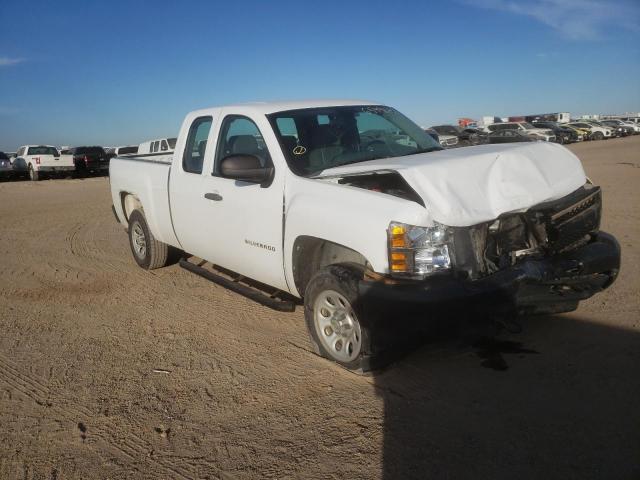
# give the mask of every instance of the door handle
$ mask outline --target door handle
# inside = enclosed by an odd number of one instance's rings
[[[205,193],[204,196],[205,199],[216,201],[220,201],[224,198],[222,196],[217,193]]]

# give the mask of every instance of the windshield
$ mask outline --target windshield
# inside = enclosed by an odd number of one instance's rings
[[[77,154],[81,154],[104,155],[105,153],[102,147],[79,147],[75,149],[76,153]]]
[[[433,151],[442,149],[436,141],[418,126],[393,108],[382,106],[364,105],[366,106],[346,106],[315,108],[277,112],[267,116],[278,138],[288,164],[294,173],[304,176],[311,176],[329,168],[383,158],[396,157]]]
[[[56,148],[52,147],[43,146],[39,146],[37,147],[29,147],[27,155],[49,155],[58,156],[59,154]]]

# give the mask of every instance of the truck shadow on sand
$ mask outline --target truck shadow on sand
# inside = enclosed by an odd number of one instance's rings
[[[613,479],[640,479],[640,333],[597,324],[574,315],[534,317],[522,320],[524,332],[517,335],[500,335],[496,338],[482,337],[464,341],[452,340],[423,346],[374,376],[377,389],[384,400],[383,479],[467,478],[480,479]]]

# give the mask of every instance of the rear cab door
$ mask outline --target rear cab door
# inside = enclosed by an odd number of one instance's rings
[[[182,134],[177,146],[170,184],[170,197],[176,233],[185,250],[203,259],[261,282],[288,291],[284,274],[283,261],[283,200],[285,172],[282,165],[274,165],[272,152],[279,152],[279,144],[264,114],[253,114],[250,109],[217,109],[209,115],[202,115],[193,119],[187,134]],[[272,180],[267,186],[225,178],[220,175],[220,163],[228,155],[256,155],[264,165],[274,166],[275,172]]]

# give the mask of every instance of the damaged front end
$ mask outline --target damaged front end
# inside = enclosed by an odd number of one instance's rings
[[[457,309],[481,311],[491,314],[533,314],[556,313],[575,310],[579,302],[610,286],[616,278],[620,267],[620,248],[614,237],[599,231],[602,206],[601,189],[595,185],[588,184],[560,199],[539,204],[525,211],[505,214],[493,221],[467,227],[448,227],[446,235],[450,262],[445,269],[435,270],[420,281],[413,281],[396,276],[385,281],[362,281],[361,292],[376,305],[388,301],[402,302],[407,307],[414,305],[423,310],[426,303],[448,313]]]
[[[459,273],[464,272],[470,279],[477,279],[514,265],[524,258],[536,259],[553,256],[567,252],[587,244],[599,230],[602,204],[601,191],[599,187],[588,184],[569,195],[558,200],[539,204],[524,212],[504,214],[494,221],[468,227],[452,227],[455,249],[453,264]]]

